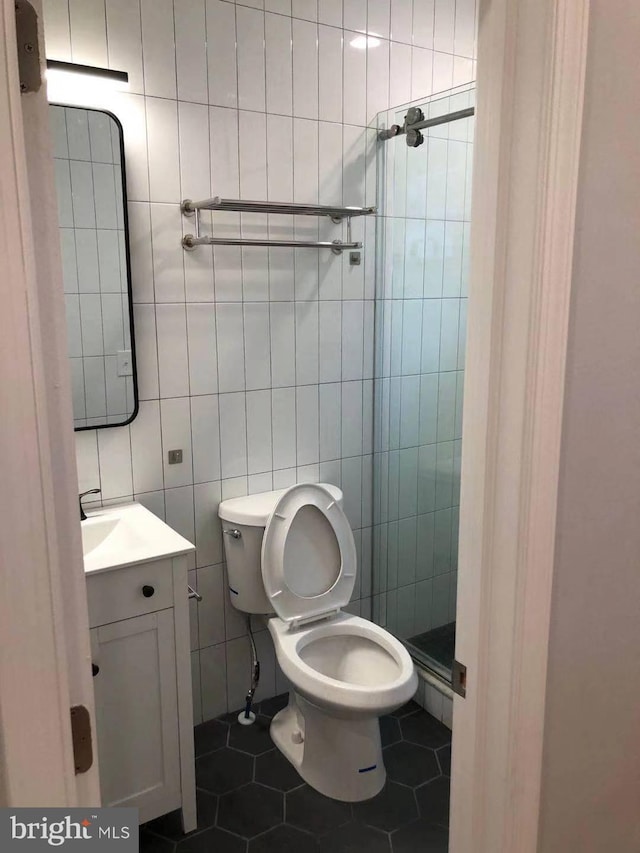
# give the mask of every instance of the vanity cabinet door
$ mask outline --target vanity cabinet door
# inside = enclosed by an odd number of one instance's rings
[[[181,802],[175,648],[173,610],[169,609],[94,628],[91,632],[96,711],[97,740],[102,799],[103,806],[139,807],[141,823],[179,807]]]

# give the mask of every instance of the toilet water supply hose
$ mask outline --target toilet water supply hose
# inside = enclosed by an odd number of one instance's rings
[[[252,675],[251,686],[245,698],[245,708],[238,716],[239,723],[243,725],[250,725],[255,721],[256,715],[251,709],[253,699],[260,677],[260,664],[257,656],[257,652],[251,626],[251,617],[247,614],[247,628],[250,641],[252,656]]]

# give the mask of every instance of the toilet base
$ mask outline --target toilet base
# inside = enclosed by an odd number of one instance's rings
[[[275,744],[309,785],[327,797],[346,802],[356,802],[372,798],[384,787],[386,776],[383,760],[378,717],[348,719],[334,716],[312,704],[303,697],[291,690],[288,706],[276,714],[272,720],[270,732]]]

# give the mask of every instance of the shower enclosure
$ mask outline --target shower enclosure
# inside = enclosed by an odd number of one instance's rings
[[[450,683],[454,649],[461,448],[473,132],[474,83],[378,114],[378,210],[374,399],[374,440],[373,619],[404,641],[415,660]],[[421,129],[422,144],[414,131],[393,137],[392,125],[403,127],[408,110],[418,106],[427,121],[439,116],[443,122]],[[412,123],[422,117],[414,110],[409,117]]]

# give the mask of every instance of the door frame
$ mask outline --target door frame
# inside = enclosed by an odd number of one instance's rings
[[[0,333],[0,445],[3,449],[0,523],[0,806],[52,806],[100,805],[96,740],[93,765],[88,772],[75,776],[69,707],[83,704],[95,721],[86,594],[77,499],[77,479],[63,289],[46,87],[34,93],[20,95],[13,0],[0,0],[0,171],[0,256],[2,260]],[[41,0],[31,0],[39,19],[38,36],[41,72],[44,76],[44,44]]]
[[[480,0],[476,127],[472,219],[468,341],[465,379],[456,658],[467,666],[466,698],[454,696],[450,853],[533,853],[537,848],[544,727],[545,698],[564,389],[589,11],[589,0]]]

